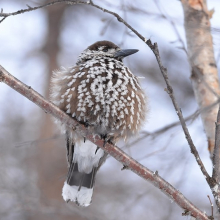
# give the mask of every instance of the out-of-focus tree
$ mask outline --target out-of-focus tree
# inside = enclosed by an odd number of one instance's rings
[[[184,11],[185,23],[184,21],[188,49],[187,51],[192,70],[191,78],[195,95],[199,106],[201,109],[210,106],[217,101],[218,101],[220,92],[219,85],[218,72],[216,63],[214,55],[213,44],[211,33],[210,18],[213,12],[208,10],[206,0],[198,1],[191,1],[183,0],[182,3]],[[217,104],[208,110],[201,113],[203,124],[207,137],[209,150],[212,158],[212,156],[214,150],[215,136],[215,124],[217,116],[218,108],[219,108]]]

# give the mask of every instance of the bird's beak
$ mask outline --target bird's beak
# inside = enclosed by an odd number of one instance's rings
[[[134,49],[124,49],[122,50],[116,51],[114,54],[114,58],[118,58],[122,59],[127,56],[131,55],[139,51],[140,50]]]

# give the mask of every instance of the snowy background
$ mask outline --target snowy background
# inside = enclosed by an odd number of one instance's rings
[[[180,126],[175,127],[160,134],[154,132],[178,120],[169,97],[164,90],[165,84],[153,54],[149,48],[134,34],[110,15],[86,5],[58,5],[7,18],[0,25],[0,64],[14,76],[48,98],[48,86],[52,70],[64,66],[69,66],[75,63],[80,52],[98,40],[109,40],[126,49],[139,49],[138,53],[125,59],[125,63],[135,75],[146,77],[140,81],[148,97],[150,109],[147,122],[142,133],[127,143],[120,142],[118,146],[122,147],[138,139],[138,141],[126,150],[130,155],[153,171],[158,171],[161,176],[179,190],[201,210],[211,214],[211,208],[207,196],[212,194],[206,182],[191,153]],[[0,215],[2,220],[51,219],[101,219],[111,220],[116,219],[138,219],[165,220],[190,219],[181,216],[182,210],[158,190],[148,183],[129,171],[121,171],[122,166],[115,159],[110,157],[98,173],[92,205],[87,208],[80,208],[64,202],[61,197],[61,190],[67,170],[64,138],[51,122],[51,118],[35,105],[1,82],[0,89],[0,191]],[[169,77],[175,92],[177,100],[185,117],[195,112],[198,107],[195,100],[190,80],[190,68],[186,54],[181,47],[186,46],[186,42],[183,21],[183,10],[180,1],[150,0],[104,1],[96,0],[95,3],[118,13],[132,26],[144,36],[158,43],[161,56],[164,66],[168,68]],[[194,142],[209,173],[211,173],[212,167],[207,148],[207,143],[200,117],[187,123]],[[208,0],[208,10],[214,8],[215,12],[211,20],[212,28],[213,44],[218,68],[220,68],[220,0]],[[37,1],[19,0],[0,0],[0,6],[5,13],[27,8],[26,4],[35,6],[48,2],[41,0]]]

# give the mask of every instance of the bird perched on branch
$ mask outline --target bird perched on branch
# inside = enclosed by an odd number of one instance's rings
[[[145,96],[139,84],[137,77],[133,75],[129,69],[123,64],[122,59],[127,56],[135,53],[139,50],[131,49],[123,50],[113,43],[108,41],[98,41],[90,46],[80,54],[75,66],[68,68],[63,68],[53,73],[51,84],[51,101],[62,110],[81,123],[85,124],[94,134],[98,135],[108,141],[115,143],[121,138],[125,139],[137,133],[140,129],[145,119],[146,105]],[[104,151],[91,142],[86,140],[76,132],[65,125],[61,125],[66,135],[66,142],[68,166],[69,170],[67,176],[62,192],[63,199],[66,201],[72,201],[81,206],[88,206],[91,202],[96,173],[105,160],[107,155]]]

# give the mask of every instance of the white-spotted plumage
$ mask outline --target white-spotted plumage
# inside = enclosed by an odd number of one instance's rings
[[[51,101],[68,114],[87,126],[94,133],[114,143],[121,138],[125,139],[138,132],[145,121],[146,105],[145,96],[139,84],[138,79],[121,61],[124,57],[136,52],[138,50],[122,50],[114,44],[108,41],[100,41],[92,45],[81,53],[75,66],[68,68],[63,68],[53,73],[51,89]],[[98,169],[104,161],[107,154],[96,146],[88,141],[83,142],[81,136],[69,128],[64,125],[62,128],[66,134],[67,144],[67,155],[69,170],[62,194],[65,201],[72,201],[82,206],[86,206],[90,204],[92,195],[95,176]]]

